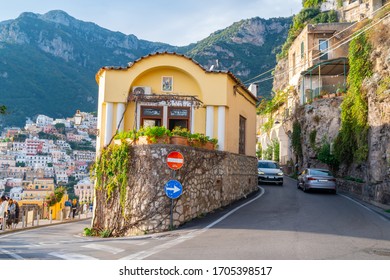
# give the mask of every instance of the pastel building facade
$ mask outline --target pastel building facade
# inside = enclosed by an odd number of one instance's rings
[[[224,71],[207,71],[193,60],[185,56],[174,53],[155,53],[141,58],[131,63],[126,67],[103,67],[97,73],[96,78],[99,88],[98,115],[98,124],[97,151],[110,144],[116,132],[137,129],[144,126],[164,126],[172,130],[175,126],[187,127],[192,133],[202,133],[210,137],[218,139],[218,150],[251,156],[255,156],[256,148],[256,109],[257,97],[243,85],[232,73]]]

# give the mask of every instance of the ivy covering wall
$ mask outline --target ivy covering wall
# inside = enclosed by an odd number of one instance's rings
[[[341,126],[340,131],[335,141],[335,153],[339,161],[348,165],[353,162],[360,163],[366,160],[368,155],[368,131],[369,127],[367,122],[368,114],[368,106],[366,93],[362,87],[364,79],[372,75],[372,66],[370,59],[371,46],[363,32],[351,41],[349,49],[349,58],[350,68],[347,82],[348,84],[348,91],[341,105]]]

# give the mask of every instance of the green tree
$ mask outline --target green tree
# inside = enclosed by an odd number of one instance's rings
[[[58,133],[65,134],[65,124],[61,123],[57,123],[56,122],[55,127],[58,132]]]
[[[302,159],[303,155],[302,149],[301,134],[301,126],[299,122],[297,121],[293,123],[292,140],[292,146],[295,154],[297,158]]]
[[[0,105],[0,114],[2,115],[6,114],[6,106],[4,105]]]
[[[339,163],[338,158],[337,160],[336,156],[331,153],[330,143],[326,142],[328,141],[323,141],[322,145],[319,149],[317,156],[318,160],[328,165],[334,171],[338,169]]]

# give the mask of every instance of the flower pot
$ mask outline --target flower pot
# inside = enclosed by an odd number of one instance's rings
[[[202,144],[200,140],[193,139],[189,142],[190,146],[195,147],[202,147]]]
[[[148,137],[146,136],[139,136],[138,140],[137,141],[137,145],[145,145],[149,144]]]
[[[169,136],[165,136],[156,138],[155,141],[152,141],[150,137],[146,136],[140,136],[137,141],[137,145],[141,145],[156,144],[168,144],[169,142]]]
[[[169,144],[170,142],[170,137],[168,136],[162,136],[164,137],[160,137],[156,138],[156,142],[153,143],[155,144]]]
[[[189,144],[188,138],[186,137],[174,135],[170,137],[170,144],[179,145],[181,145],[188,146]]]
[[[202,147],[202,148],[210,150],[214,150],[215,149],[215,145],[211,142],[207,142],[203,144]]]

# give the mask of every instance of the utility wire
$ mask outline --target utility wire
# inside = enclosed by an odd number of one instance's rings
[[[327,51],[316,56],[311,59],[310,61],[313,61],[319,58],[325,54],[330,52],[348,43],[361,34],[372,28],[390,16],[390,13],[387,13],[386,15],[379,20],[368,26],[366,26],[353,33],[352,35],[348,36],[339,42],[336,46],[332,48],[327,50]],[[275,78],[290,72],[302,66],[306,63],[309,63],[309,61],[306,62],[300,63],[297,66],[289,68],[288,70],[284,71],[273,76],[269,76],[260,80],[255,81],[252,83],[259,83],[267,81]]]
[[[385,4],[385,5],[371,13],[367,16],[356,22],[352,24],[346,28],[336,33],[331,37],[326,40],[326,42],[328,42],[333,38],[339,35],[358,24],[360,22],[374,15],[385,8],[390,5],[390,3]],[[252,82],[253,83],[259,83],[270,80],[277,76],[279,76],[294,70],[304,65],[305,62],[302,62],[303,63],[298,64],[295,68],[291,68],[276,75],[272,76],[256,81]],[[335,46],[338,46],[328,50],[324,53],[321,54],[316,57],[312,58],[311,61],[315,61],[314,60],[319,58],[325,54],[345,44],[341,41]],[[247,84],[249,82],[270,72],[274,70],[277,67],[275,67],[254,77],[244,82],[243,84]],[[344,40],[356,34],[356,32],[342,39]],[[313,50],[316,49],[316,46],[311,47],[313,48],[308,49],[308,53],[309,52]],[[390,14],[388,14],[382,18],[379,22],[385,18]],[[351,40],[346,41],[350,43]],[[309,63],[309,61],[308,61],[305,63]],[[365,27],[361,28],[362,29]],[[359,35],[361,34],[360,32]],[[357,36],[353,37],[354,38]]]

